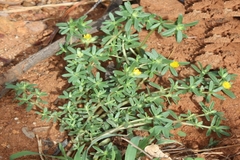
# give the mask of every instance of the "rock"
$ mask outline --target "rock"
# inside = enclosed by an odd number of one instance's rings
[[[146,152],[152,156],[153,157],[158,158],[162,158],[160,159],[165,158],[167,160],[172,160],[169,156],[165,154],[160,150],[159,146],[155,144],[151,144],[151,145],[146,146],[144,150]]]
[[[35,136],[34,132],[33,132],[28,129],[28,127],[22,127],[22,131],[26,137],[33,139]]]

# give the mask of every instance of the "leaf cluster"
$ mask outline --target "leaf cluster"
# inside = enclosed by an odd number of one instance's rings
[[[30,111],[34,108],[32,107],[37,107],[34,109],[39,110],[37,109],[43,110],[43,105],[48,103],[41,98],[48,95],[47,94],[47,93],[41,91],[37,88],[36,87],[35,88],[36,84],[32,84],[28,82],[22,81],[19,83],[14,84],[8,83],[6,84],[6,88],[14,90],[16,95],[15,94],[16,98],[15,99],[19,101],[18,105],[20,106],[22,105],[26,106],[26,110],[29,111]]]

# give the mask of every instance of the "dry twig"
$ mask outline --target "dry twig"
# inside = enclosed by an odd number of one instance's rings
[[[22,7],[8,10],[0,11],[0,15],[5,14],[11,13],[22,12],[32,10],[38,10],[44,8],[60,7],[63,6],[70,6],[75,5],[79,3],[82,3],[82,1],[80,2],[70,2],[66,3],[52,4],[38,6],[26,7]],[[84,2],[84,5],[96,2],[99,0],[89,0],[91,1]],[[103,0],[104,3],[107,0]]]
[[[40,140],[37,134],[36,135],[38,146],[39,155],[41,159],[41,160],[45,160],[44,159],[42,155],[42,143],[41,138]]]

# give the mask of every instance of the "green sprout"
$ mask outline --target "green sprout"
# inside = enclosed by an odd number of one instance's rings
[[[26,110],[29,111],[33,109],[33,107],[38,107],[34,109],[36,110],[41,109],[41,110],[45,109],[43,107],[44,104],[47,104],[47,102],[43,100],[42,99],[41,97],[47,96],[47,93],[43,92],[42,92],[37,88],[34,87],[36,86],[35,84],[31,84],[28,82],[23,81],[14,85],[15,84],[8,83],[6,84],[6,88],[8,88],[14,90],[16,94],[16,101],[17,99],[19,101],[18,105],[20,106],[22,105],[26,105]]]
[[[195,25],[199,22],[197,21],[196,21],[189,23],[183,24],[183,18],[182,14],[180,14],[177,19],[175,23],[173,24],[166,23],[162,25],[166,28],[167,28],[167,30],[161,33],[163,34],[160,35],[165,36],[170,36],[174,34],[176,35],[176,38],[177,42],[181,42],[183,38],[187,38],[187,35],[184,33],[182,32],[188,27],[190,27]]]

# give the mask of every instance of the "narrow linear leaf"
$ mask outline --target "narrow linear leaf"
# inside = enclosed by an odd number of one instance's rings
[[[223,92],[230,97],[230,98],[235,99],[236,97],[232,91],[231,90],[223,89]]]
[[[179,14],[177,21],[178,24],[182,24],[183,19],[183,15],[181,14]]]
[[[190,23],[184,24],[185,27],[195,26],[194,25],[198,24],[199,21],[195,21]]]
[[[176,29],[177,28],[172,28],[163,32],[162,33],[161,35],[166,37],[169,36],[173,35]]]
[[[125,154],[125,160],[132,160],[136,159],[137,149],[135,148],[130,144],[129,143]],[[138,146],[140,138],[141,137],[133,137],[131,140],[131,142],[137,146]]]
[[[25,156],[34,155],[39,155],[39,153],[30,151],[23,151],[15,153],[10,156],[10,160],[14,160],[21,157]]]
[[[129,19],[126,24],[125,26],[125,30],[126,32],[130,31],[131,25],[132,27],[133,21],[130,19]]]
[[[178,29],[177,34],[176,38],[178,43],[180,43],[181,42],[183,38],[183,34],[181,30],[179,30]]]
[[[186,133],[182,131],[178,131],[177,134],[181,137],[186,137]]]

